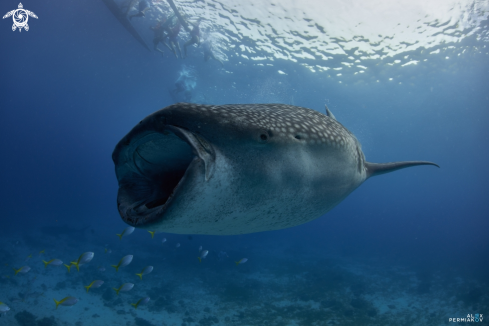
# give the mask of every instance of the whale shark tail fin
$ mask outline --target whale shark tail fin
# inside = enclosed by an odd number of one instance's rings
[[[367,170],[367,178],[383,174],[392,172],[397,170],[414,166],[423,165],[432,165],[438,167],[440,166],[432,162],[424,161],[406,161],[404,162],[378,163],[364,162]]]

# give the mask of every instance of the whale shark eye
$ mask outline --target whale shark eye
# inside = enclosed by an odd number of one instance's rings
[[[257,138],[260,143],[267,143],[270,139],[272,136],[272,135],[271,131],[264,130],[260,130]]]

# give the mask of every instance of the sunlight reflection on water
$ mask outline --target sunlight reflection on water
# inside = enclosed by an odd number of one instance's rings
[[[176,0],[177,6],[188,19],[193,20],[202,17],[201,29],[206,36],[212,36],[218,56],[225,60],[235,60],[250,64],[269,64],[278,59],[299,63],[312,71],[325,71],[337,78],[365,73],[381,60],[386,65],[399,67],[412,66],[440,54],[438,58],[447,59],[446,49],[450,55],[461,55],[469,46],[460,43],[469,36],[477,41],[478,51],[489,40],[487,24],[489,12],[489,0],[402,0],[390,1],[382,0],[348,1],[330,0],[314,1],[280,0],[186,1]],[[154,23],[164,15],[170,14],[171,10],[166,1],[158,1],[147,17],[151,19],[136,24]],[[188,39],[186,32],[181,31],[181,40]]]

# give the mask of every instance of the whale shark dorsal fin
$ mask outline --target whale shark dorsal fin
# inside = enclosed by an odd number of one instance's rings
[[[331,118],[335,120],[336,120],[335,116],[334,116],[327,106],[325,103],[325,105],[326,115]]]
[[[438,167],[440,166],[432,162],[424,161],[406,161],[404,162],[378,163],[365,162],[365,165],[367,174],[367,178],[383,174],[392,172],[397,170],[414,166],[423,165],[432,165]]]

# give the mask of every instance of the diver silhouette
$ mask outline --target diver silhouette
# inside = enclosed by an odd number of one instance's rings
[[[178,102],[182,101],[186,102],[190,102],[192,98],[192,92],[196,86],[196,78],[194,70],[190,67],[183,65],[181,70],[179,72],[179,76],[175,83],[175,88],[169,91],[171,97],[172,97],[173,101]]]

